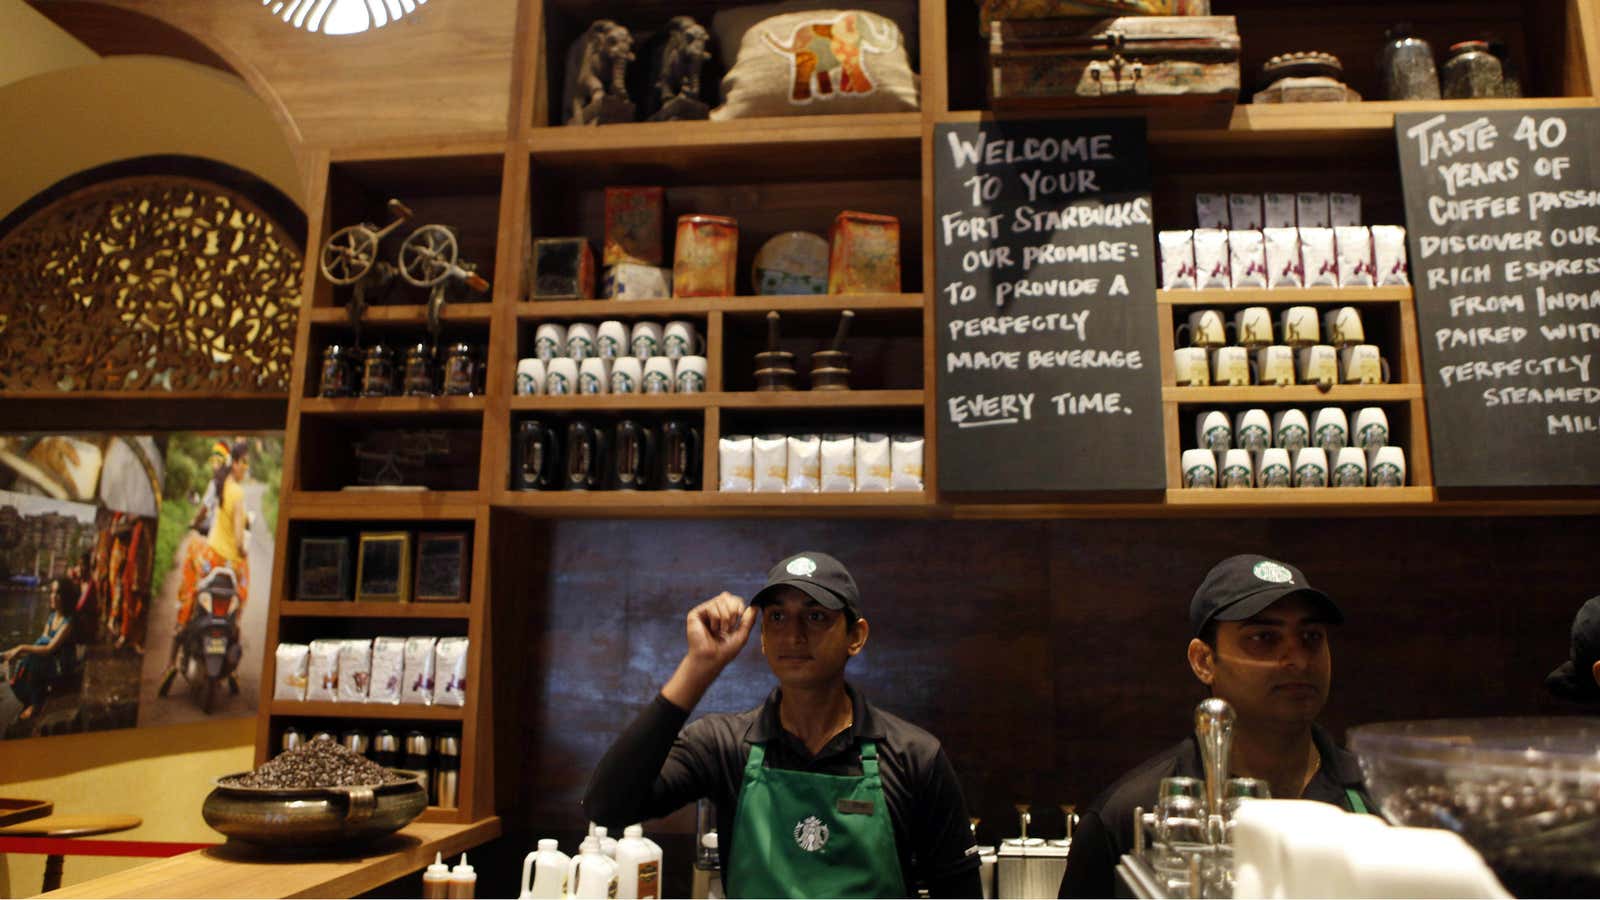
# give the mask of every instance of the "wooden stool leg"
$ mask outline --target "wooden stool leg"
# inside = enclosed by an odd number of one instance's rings
[[[44,872],[42,892],[46,893],[60,889],[62,880],[64,856],[56,854],[49,854],[47,858]]]

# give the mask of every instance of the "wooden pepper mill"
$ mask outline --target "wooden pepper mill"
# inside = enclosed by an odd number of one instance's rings
[[[847,338],[851,322],[855,314],[850,310],[843,310],[830,349],[816,351],[812,353],[811,390],[849,390],[850,367],[849,354],[841,349]]]
[[[755,355],[756,364],[755,377],[757,391],[790,391],[795,389],[797,373],[794,367],[795,359],[794,353],[778,349],[780,336],[780,314],[774,310],[767,313],[767,349]]]

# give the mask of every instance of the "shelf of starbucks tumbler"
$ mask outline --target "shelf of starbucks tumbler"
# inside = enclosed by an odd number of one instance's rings
[[[1200,507],[1241,510],[1256,508],[1276,508],[1406,506],[1434,503],[1435,489],[1427,486],[1408,486],[1396,488],[1361,487],[1193,489],[1173,489],[1166,492],[1167,505],[1177,507]]]
[[[461,707],[376,703],[359,703],[315,701],[296,701],[272,700],[268,712],[277,717],[331,718],[435,721],[462,721],[465,716],[465,708]]]
[[[846,308],[856,311],[920,311],[923,306],[923,295],[919,293],[867,294],[701,297],[648,300],[625,300],[528,301],[518,304],[517,313],[520,320],[632,318],[706,314],[712,311],[720,311],[727,315],[764,316],[769,310],[784,313],[835,313]]]
[[[471,822],[439,821],[455,811],[430,807],[419,820],[355,855],[311,858],[274,856],[269,852],[231,843],[157,860],[86,881],[41,896],[56,898],[160,897],[167,898],[356,897],[417,872],[434,861],[435,853],[454,858],[500,836],[502,828],[498,816]]]
[[[443,619],[465,619],[470,617],[470,604],[465,602],[371,602],[333,601],[303,601],[287,600],[280,603],[278,610],[280,617],[321,618]]]
[[[1417,384],[1341,384],[1324,391],[1315,385],[1293,385],[1279,386],[1267,385],[1207,387],[1163,386],[1163,401],[1190,404],[1298,403],[1313,404],[1338,404],[1400,402],[1423,398],[1423,387]]]
[[[487,499],[480,491],[454,491],[353,489],[342,491],[294,491],[286,494],[281,507],[292,520],[368,520],[475,519]]]
[[[688,121],[630,123],[589,127],[552,126],[533,129],[527,143],[536,171],[563,170],[581,172],[585,179],[612,176],[606,171],[626,167],[638,178],[693,178],[695,183],[749,180],[769,181],[800,177],[836,178],[915,175],[920,168],[922,121],[920,112],[737,119],[728,121]]]
[[[425,327],[427,323],[427,306],[418,304],[392,305],[371,304],[363,311],[362,324],[399,327],[408,326]],[[481,324],[487,326],[491,321],[492,305],[487,299],[481,302],[464,302],[446,303],[441,310],[441,320],[448,323]],[[312,307],[311,320],[314,325],[348,327],[350,323],[347,309],[342,306]]]
[[[1355,305],[1412,302],[1414,295],[1412,286],[1339,288],[1326,287],[1265,289],[1257,288],[1173,290],[1157,290],[1157,304],[1176,306],[1289,306],[1315,304]]]
[[[485,396],[447,396],[417,397],[411,396],[334,398],[314,397],[302,399],[299,410],[303,415],[314,416],[360,417],[365,416],[388,416],[412,414],[427,415],[472,416],[481,414],[485,408]]]
[[[783,516],[789,514],[812,517],[835,511],[853,516],[870,516],[875,513],[897,517],[930,515],[934,509],[930,495],[924,492],[819,493],[726,493],[713,490],[679,491],[554,491],[507,491],[498,498],[495,505],[536,515],[559,515],[563,517],[698,518]]]

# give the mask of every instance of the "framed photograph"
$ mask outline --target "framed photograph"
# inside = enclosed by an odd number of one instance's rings
[[[347,537],[317,538],[306,537],[300,540],[297,584],[294,599],[305,601],[344,601],[350,599],[350,541]]]
[[[469,541],[466,532],[420,533],[417,538],[415,587],[412,599],[421,602],[465,602],[468,598]]]
[[[410,573],[412,536],[409,532],[361,532],[359,540],[356,597],[357,602],[408,602],[411,584]]]

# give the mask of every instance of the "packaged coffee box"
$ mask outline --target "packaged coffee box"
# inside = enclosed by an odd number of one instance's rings
[[[371,672],[372,654],[372,641],[368,639],[361,640],[352,639],[342,642],[339,653],[339,677],[337,695],[339,701],[349,703],[366,703]]]
[[[855,447],[855,491],[860,492],[885,492],[890,490],[893,473],[891,461],[891,442],[888,434],[872,433],[856,434]]]
[[[754,471],[753,490],[757,492],[783,492],[787,489],[788,473],[788,438],[780,434],[769,434],[756,437],[753,441],[753,467]]]
[[[816,435],[797,435],[787,438],[787,491],[808,493],[820,491],[821,471],[821,438]]]
[[[829,434],[822,437],[820,449],[821,461],[821,477],[820,490],[824,492],[851,492],[855,491],[856,473],[855,436],[848,434]]]
[[[435,637],[409,637],[405,643],[401,703],[415,705],[432,705],[435,682]]]
[[[753,438],[746,435],[730,435],[719,439],[719,469],[720,477],[719,490],[726,492],[752,492],[754,485],[754,455]]]
[[[281,643],[276,647],[275,655],[274,700],[304,701],[307,695],[310,649],[308,645],[292,643]]]

